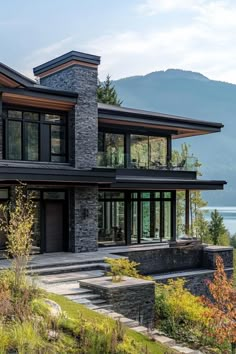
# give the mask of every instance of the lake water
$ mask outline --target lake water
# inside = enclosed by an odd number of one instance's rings
[[[235,234],[236,232],[236,207],[212,207],[208,206],[201,209],[206,211],[206,212],[205,216],[207,220],[210,220],[210,216],[211,212],[215,210],[215,209],[221,214],[224,219],[224,223],[227,229],[229,230],[230,234]]]

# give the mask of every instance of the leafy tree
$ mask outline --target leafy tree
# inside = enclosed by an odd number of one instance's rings
[[[111,80],[111,76],[108,74],[105,81],[104,82],[98,81],[97,96],[98,102],[114,105],[119,106],[121,106],[122,102],[118,97],[116,90]]]
[[[216,263],[217,268],[212,281],[207,282],[208,286],[211,296],[212,300],[204,298],[203,301],[208,307],[210,309],[206,311],[205,316],[209,323],[207,329],[207,335],[212,336],[220,346],[222,344],[232,343],[232,351],[233,353],[236,343],[236,291],[233,286],[233,279],[228,279],[226,274],[224,270],[224,265],[223,261],[221,257],[217,256]]]
[[[32,246],[32,241],[34,217],[35,213],[34,212],[35,206],[27,191],[26,185],[15,186],[14,193],[14,199],[7,205],[0,205],[0,209],[2,216],[0,223],[0,230],[5,232],[7,235],[7,253],[10,258],[13,258],[13,268],[15,279],[15,288],[20,289],[25,277],[25,270],[30,254]]]
[[[225,240],[228,236],[227,230],[224,224],[223,219],[223,218],[217,210],[214,210],[211,214],[211,220],[209,224],[209,233],[213,244],[216,245],[220,245],[222,242],[223,239],[225,244]]]

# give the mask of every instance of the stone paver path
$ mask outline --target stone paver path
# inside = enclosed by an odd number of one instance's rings
[[[138,322],[128,318],[112,310],[112,306],[106,303],[105,299],[101,299],[99,295],[93,293],[91,290],[81,287],[79,281],[81,280],[104,276],[104,272],[100,270],[92,270],[94,271],[77,272],[40,276],[37,280],[40,286],[49,292],[55,293],[64,296],[73,301],[84,305],[88,308],[94,311],[105,315],[113,319],[122,323],[126,326],[137,332],[148,336],[153,340],[166,346],[174,350],[175,353],[190,354],[200,354],[202,352],[178,345],[174,340],[165,336],[157,330],[151,330],[139,324]]]

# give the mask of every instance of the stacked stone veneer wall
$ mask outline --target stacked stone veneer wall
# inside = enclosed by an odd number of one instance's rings
[[[127,252],[123,252],[119,254],[125,256],[131,260],[140,263],[138,267],[141,274],[147,275],[148,274],[154,274],[178,270],[197,268],[201,267],[203,260],[203,256],[202,247],[198,246],[192,249],[187,249],[175,247],[167,248],[156,248],[147,250],[143,249],[139,251]]]
[[[110,304],[112,305],[112,310],[138,322],[143,325],[151,328],[153,324],[154,320],[155,294],[155,284],[153,281],[149,281],[125,277],[121,282],[113,284],[110,277],[101,277],[103,278],[91,279],[80,281],[80,285],[90,289],[94,292],[98,294]]]
[[[70,248],[72,252],[79,252],[96,251],[97,249],[97,187],[89,187],[85,188],[74,188],[70,193],[70,222],[69,226],[70,230]]]
[[[52,88],[77,92],[78,96],[77,105],[68,113],[68,119],[69,163],[77,169],[90,169],[96,166],[97,150],[98,128],[97,100],[96,96],[97,86],[97,68],[93,68],[77,64],[54,73],[40,79],[41,84]],[[76,252],[95,251],[97,248],[97,215],[98,193],[96,187],[86,187],[82,189],[76,188],[70,190],[69,203],[69,250]]]
[[[229,278],[233,275],[233,247],[211,246],[200,246],[196,248],[189,249],[178,247],[158,249],[146,250],[123,253],[121,254],[132,260],[140,263],[139,268],[141,274],[152,274],[156,282],[167,283],[169,279],[185,278],[186,282],[186,287],[194,294],[199,296],[201,295],[210,296],[206,280],[213,280],[214,273],[216,268],[216,259],[218,255],[223,259],[226,273]]]
[[[71,154],[70,155],[71,162],[76,168],[83,169],[88,169],[96,166],[98,130],[97,107],[97,100],[96,96],[97,86],[97,69],[76,65],[74,66],[67,68],[43,78],[39,79],[41,84],[47,86],[57,89],[73,91],[78,93],[78,99],[77,104],[74,109],[69,115],[70,122],[69,127],[69,138]]]

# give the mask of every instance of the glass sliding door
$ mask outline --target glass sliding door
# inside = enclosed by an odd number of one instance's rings
[[[145,243],[164,242],[168,241],[172,239],[172,224],[174,209],[173,204],[175,195],[170,192],[135,192],[131,193],[127,192],[99,192],[99,203],[98,224],[99,232],[98,241],[101,246],[117,245]]]
[[[170,241],[171,239],[171,202],[169,201],[164,201],[164,207],[163,211],[164,213],[163,217],[164,221],[164,237],[163,241]]]
[[[99,232],[98,239],[99,244],[103,246],[116,245],[123,245],[126,243],[125,230],[125,202],[123,193],[112,193],[107,192],[103,193],[100,193],[98,221]],[[102,194],[102,199],[100,198]]]
[[[130,154],[131,152],[130,161],[131,167],[136,168],[148,168],[148,137],[143,135],[135,135],[131,134],[130,137]]]
[[[104,167],[119,168],[123,168],[124,166],[125,159],[124,148],[124,135],[122,134],[107,133],[99,132],[98,141],[98,166]]]
[[[138,201],[131,201],[131,243],[134,244],[138,243],[138,240],[139,222],[138,205]]]
[[[149,168],[161,166],[166,166],[167,162],[167,139],[162,137],[150,136],[149,139]]]
[[[171,224],[172,216],[172,199],[173,197],[171,192],[137,192],[131,194],[131,243],[143,243],[158,242],[167,241],[171,240],[171,236],[172,228]]]

